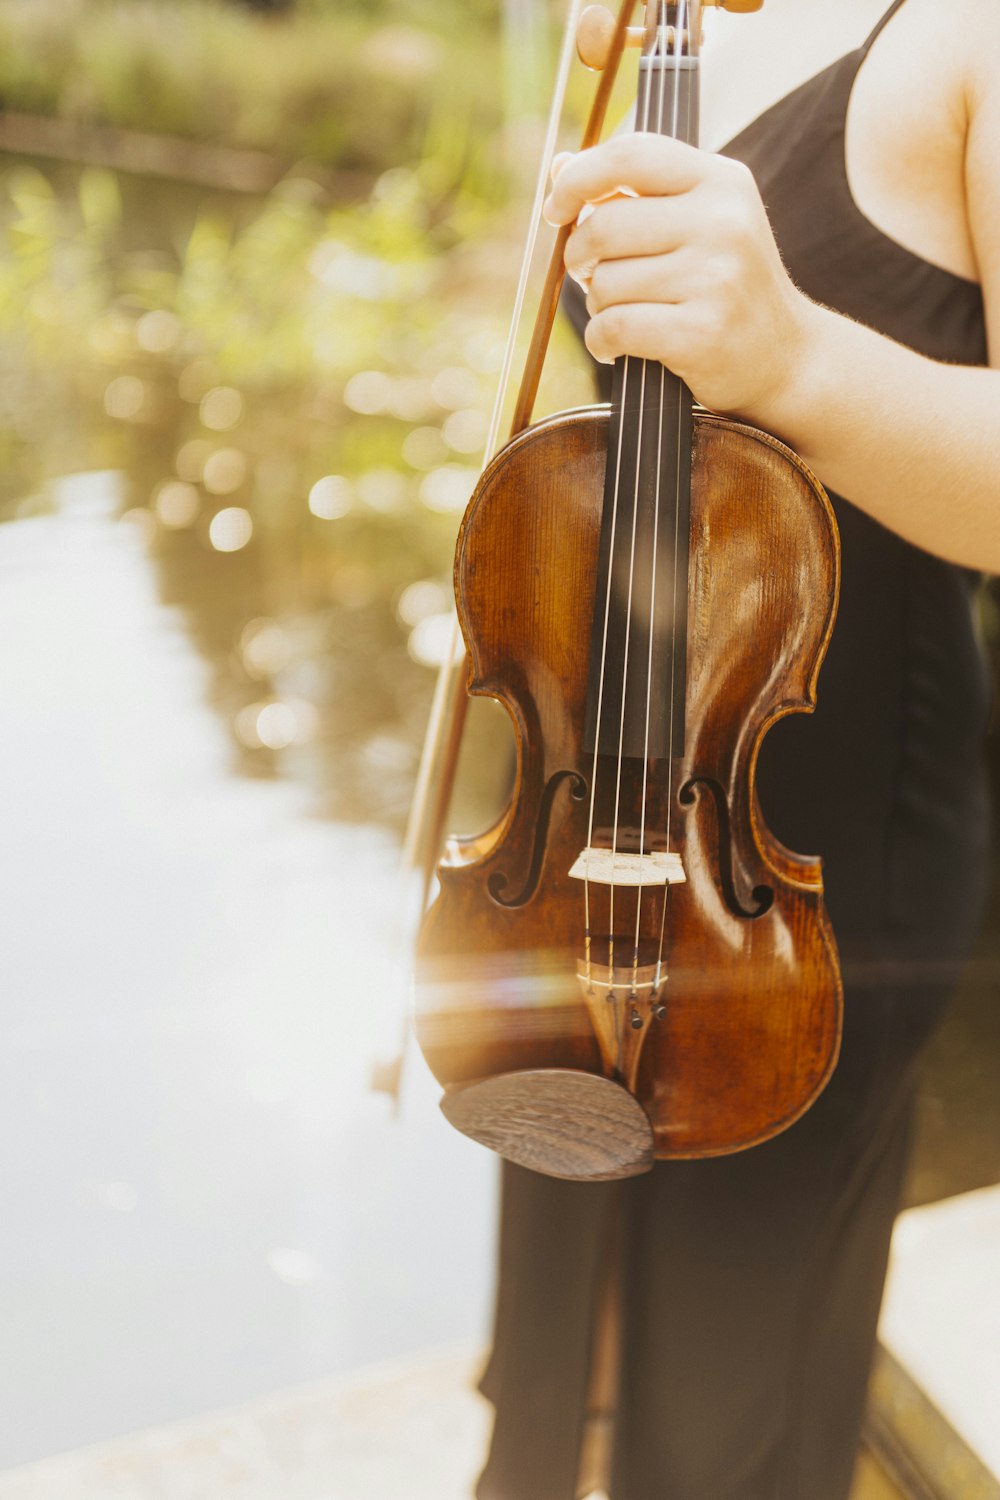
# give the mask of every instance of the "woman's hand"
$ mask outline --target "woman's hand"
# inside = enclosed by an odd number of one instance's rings
[[[589,291],[588,348],[604,362],[622,354],[658,359],[683,378],[704,405],[755,423],[787,442],[829,487],[917,546],[968,566],[1000,571],[1000,369],[940,364],[806,298],[786,275],[752,176],[742,165],[667,138],[639,132],[562,160],[544,211],[552,224],[576,225],[567,242],[566,266]],[[964,122],[961,149],[924,182],[920,155],[899,146],[898,168],[915,196],[925,195],[928,213],[949,212],[960,202],[982,288],[992,363],[1000,366],[1000,9],[992,0],[968,0],[968,25],[954,32],[962,46],[938,82],[952,121]],[[934,70],[932,16],[927,50],[919,65]]]
[[[635,133],[558,161],[553,188],[543,212],[556,225],[575,222],[587,205],[593,208],[570,234],[565,257],[568,272],[585,288],[591,320],[586,332],[587,348],[602,363],[624,354],[658,360],[682,377],[702,404],[767,425],[768,412],[781,409],[804,353],[813,304],[795,288],[784,269],[753,176],[742,164],[655,134]]]

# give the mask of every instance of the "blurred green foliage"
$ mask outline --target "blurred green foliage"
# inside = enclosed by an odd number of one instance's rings
[[[448,610],[455,529],[479,470],[519,261],[524,205],[508,203],[507,162],[526,160],[525,135],[503,133],[520,107],[503,93],[502,43],[493,0],[299,0],[276,15],[220,0],[0,0],[0,96],[6,108],[259,148],[296,162],[269,195],[256,199],[91,167],[6,160],[0,194],[0,519],[35,514],[57,502],[56,477],[84,469],[115,469],[125,482],[124,514],[154,558],[165,597],[179,605],[213,669],[214,695],[232,731],[234,752],[253,775],[288,770],[315,786],[317,808],[341,819],[378,818],[398,828],[405,815]],[[488,709],[467,739],[478,774],[465,780],[459,823],[481,824],[490,765],[508,770],[508,742]],[[546,374],[539,409],[579,404],[591,391],[575,342],[560,333]],[[352,171],[349,203],[330,191],[330,167]],[[548,42],[543,16],[534,63],[543,73]]]
[[[156,132],[271,152],[288,161],[309,160],[342,170],[373,171],[422,155],[428,132],[451,137],[453,159],[459,159],[496,124],[501,106],[495,5],[489,0],[458,5],[457,0],[304,0],[278,17],[219,0],[2,0],[0,7],[0,101],[6,109],[49,115],[81,123]]]
[[[285,8],[302,13],[331,14],[352,11],[374,23],[396,18],[420,26],[432,24],[450,32],[455,32],[464,25],[484,23],[494,26],[502,9],[502,0],[286,0]]]
[[[117,469],[126,483],[125,511],[156,559],[165,595],[183,608],[195,637],[215,668],[215,692],[244,768],[260,775],[291,766],[316,789],[318,807],[339,818],[378,817],[398,827],[406,812],[448,601],[455,530],[478,472],[520,250],[508,219],[465,191],[441,201],[432,169],[391,167],[353,209],[331,203],[308,173],[292,173],[262,202],[208,195],[92,169],[40,169],[20,162],[0,177],[0,515],[28,516],[51,504],[49,479],[83,469]],[[572,405],[588,398],[589,383],[572,340],[562,336],[549,365],[542,406]],[[484,779],[507,753],[492,718],[469,739],[480,773],[466,784],[463,823],[481,823]],[[282,642],[273,671],[255,646],[272,628]],[[231,552],[217,529],[228,517],[247,531]],[[308,728],[277,745],[273,728],[294,720]]]

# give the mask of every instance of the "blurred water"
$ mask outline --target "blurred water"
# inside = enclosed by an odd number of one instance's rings
[[[0,1015],[0,1340],[0,1467],[376,1360],[485,1335],[493,1228],[492,1166],[485,1154],[444,1126],[434,1106],[437,1091],[418,1060],[409,1068],[400,1122],[366,1084],[370,1061],[395,1040],[400,998],[390,993],[386,938],[394,899],[395,847],[384,832],[314,820],[294,786],[235,776],[231,742],[208,702],[210,671],[191,646],[177,610],[162,605],[138,529],[115,520],[121,498],[116,474],[80,475],[55,487],[55,513],[0,527],[0,867],[2,1011]]]

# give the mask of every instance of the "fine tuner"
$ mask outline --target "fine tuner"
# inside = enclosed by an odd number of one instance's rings
[[[585,66],[595,71],[603,70],[609,59],[616,24],[614,14],[603,5],[587,6],[580,16],[576,41],[578,57]],[[762,9],[764,0],[702,0],[702,7],[714,6],[735,13],[751,13]],[[627,27],[624,45],[632,47],[641,47],[645,34],[645,27]],[[687,32],[683,38],[687,42]]]

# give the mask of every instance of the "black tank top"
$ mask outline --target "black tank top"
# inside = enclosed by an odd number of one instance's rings
[[[779,722],[765,740],[760,763],[760,798],[774,832],[794,849],[823,854],[828,903],[841,943],[855,933],[962,942],[981,905],[987,870],[988,808],[982,747],[990,691],[972,608],[977,577],[902,540],[845,499],[831,494],[842,536],[842,589],[837,623],[820,678],[817,712]],[[927,262],[880,231],[861,213],[850,192],[845,165],[845,124],[853,82],[873,42],[904,1],[896,0],[866,42],[771,107],[723,149],[752,169],[789,274],[806,295],[936,360],[980,366],[988,361],[980,286]]]
[[[831,495],[842,538],[842,587],[837,623],[819,680],[817,710],[780,721],[764,740],[759,766],[759,793],[768,824],[790,849],[823,856],[827,902],[845,958],[888,947],[911,956],[961,951],[979,916],[988,873],[988,799],[982,747],[989,700],[988,678],[974,623],[976,575],[922,551],[879,524],[843,497]],[[983,302],[978,285],[921,259],[876,228],[860,211],[849,189],[845,161],[845,125],[852,84],[873,42],[904,0],[896,0],[865,43],[780,100],[730,142],[722,152],[750,166],[760,190],[783,258],[793,280],[808,296],[934,359],[972,366],[987,363]],[[578,328],[587,318],[576,288],[567,294],[567,310]]]

